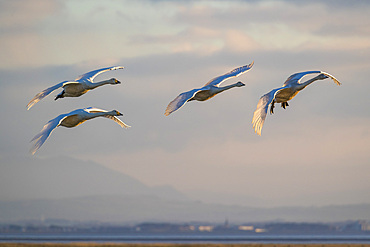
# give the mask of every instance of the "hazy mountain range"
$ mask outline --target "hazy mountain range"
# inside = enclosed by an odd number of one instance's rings
[[[114,171],[101,165],[91,161],[84,161],[70,158],[65,156],[61,156],[53,159],[45,159],[24,157],[0,158],[0,196],[0,200],[48,199],[57,199],[83,196],[110,195],[148,195],[174,199],[186,199],[186,196],[169,186],[149,187],[134,178],[119,172]]]
[[[59,219],[85,221],[123,222],[160,221],[175,221],[180,222],[198,221],[223,222],[226,218],[233,222],[267,221],[272,220],[301,221],[338,221],[364,219],[370,219],[370,204],[316,207],[285,207],[265,208],[231,205],[224,205],[213,203],[205,203],[189,198],[180,192],[169,186],[149,187],[134,178],[107,168],[91,161],[83,161],[65,157],[60,157],[53,159],[46,159],[23,157],[8,159],[3,156],[0,160],[0,222],[8,222],[20,220]]]

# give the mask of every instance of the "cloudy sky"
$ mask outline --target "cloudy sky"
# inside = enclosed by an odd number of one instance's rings
[[[370,32],[370,1],[242,1],[197,1],[31,0],[0,1],[0,100],[1,108],[0,157],[26,157],[30,159],[56,158],[63,156],[93,161],[138,179],[148,185],[169,185],[197,199],[221,202],[253,203],[251,197],[273,205],[318,205],[360,203],[370,203],[370,103]],[[276,108],[275,114],[267,117],[261,137],[254,134],[251,122],[259,98],[270,90],[281,86],[289,75],[306,70],[323,70],[333,75],[343,83],[339,88],[329,79],[312,84],[290,101],[288,109]],[[59,127],[34,156],[29,154],[30,142],[46,122],[62,113],[89,106],[93,106],[108,110],[117,109],[125,114],[121,119],[132,127],[126,131],[112,121],[98,118],[71,129]],[[102,87],[78,98],[53,100],[59,89],[27,111],[25,106],[35,94],[50,86],[92,70],[115,65],[124,65],[126,69],[100,74],[96,81],[114,77],[121,81],[122,85]],[[165,108],[179,93],[201,87],[212,78],[255,61],[253,69],[237,78],[226,81],[225,85],[240,80],[246,83],[246,87],[231,89],[206,102],[191,102],[168,117],[164,116]]]

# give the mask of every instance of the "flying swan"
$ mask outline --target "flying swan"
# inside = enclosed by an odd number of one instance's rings
[[[302,90],[313,82],[318,80],[322,80],[327,78],[331,78],[338,86],[342,84],[333,76],[325,72],[321,71],[307,71],[293,74],[286,80],[282,87],[275,89],[264,95],[260,99],[255,110],[252,121],[253,127],[255,131],[258,135],[261,135],[263,125],[266,118],[267,112],[269,105],[271,105],[270,110],[270,114],[273,114],[274,104],[277,103],[281,103],[281,106],[285,109],[288,105],[288,101],[295,97],[298,93],[298,92]],[[311,79],[301,83],[300,81],[306,74],[320,73],[319,75]]]
[[[112,70],[122,69],[125,67],[119,66],[115,66],[113,67],[109,67],[96,70],[86,73],[78,77],[73,81],[64,81],[60,83],[46,89],[34,96],[34,98],[29,102],[27,106],[27,111],[35,104],[55,90],[59,88],[63,88],[62,92],[56,96],[55,100],[66,97],[78,97],[82,95],[91,90],[104,85],[109,84],[115,85],[116,84],[120,84],[121,82],[114,78],[98,82],[93,82],[94,78],[100,74],[104,72]]]
[[[115,116],[122,116],[122,114],[116,110],[108,111],[96,108],[90,107],[88,108],[78,109],[66,114],[62,114],[51,120],[44,126],[40,133],[35,136],[30,142],[36,141],[30,151],[33,154],[40,148],[47,139],[52,132],[56,127],[61,126],[69,128],[75,127],[84,122],[91,119],[98,117],[105,117],[113,120],[117,123],[122,127],[127,128],[131,127]]]
[[[176,111],[183,106],[186,102],[194,100],[200,101],[204,101],[209,99],[213,97],[217,94],[234,87],[241,87],[246,85],[240,81],[234,84],[223,87],[220,87],[221,83],[230,78],[239,76],[247,71],[252,68],[254,61],[251,64],[240,67],[233,70],[221,76],[215,78],[211,80],[201,88],[191,90],[187,92],[182,93],[175,98],[172,102],[170,102],[166,109],[165,114],[167,116]]]

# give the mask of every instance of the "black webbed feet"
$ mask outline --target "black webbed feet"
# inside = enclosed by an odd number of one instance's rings
[[[62,92],[56,96],[54,100],[56,100],[60,98],[64,98],[64,91]]]

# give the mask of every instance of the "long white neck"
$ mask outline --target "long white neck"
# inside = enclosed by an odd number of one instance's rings
[[[108,111],[110,112],[93,112],[88,114],[87,119],[92,119],[98,117],[110,115],[108,116],[113,116],[116,114],[112,111]]]
[[[302,83],[298,84],[297,88],[298,90],[299,91],[305,88],[305,87],[318,80],[320,80],[320,77],[318,76],[315,77],[306,81]]]
[[[218,93],[219,93],[232,88],[240,86],[239,85],[238,81],[237,83],[236,83],[222,87],[218,87],[217,92]]]
[[[106,80],[98,82],[91,83],[88,85],[90,89],[92,89],[108,84],[112,84],[112,83],[111,79],[107,80]]]

